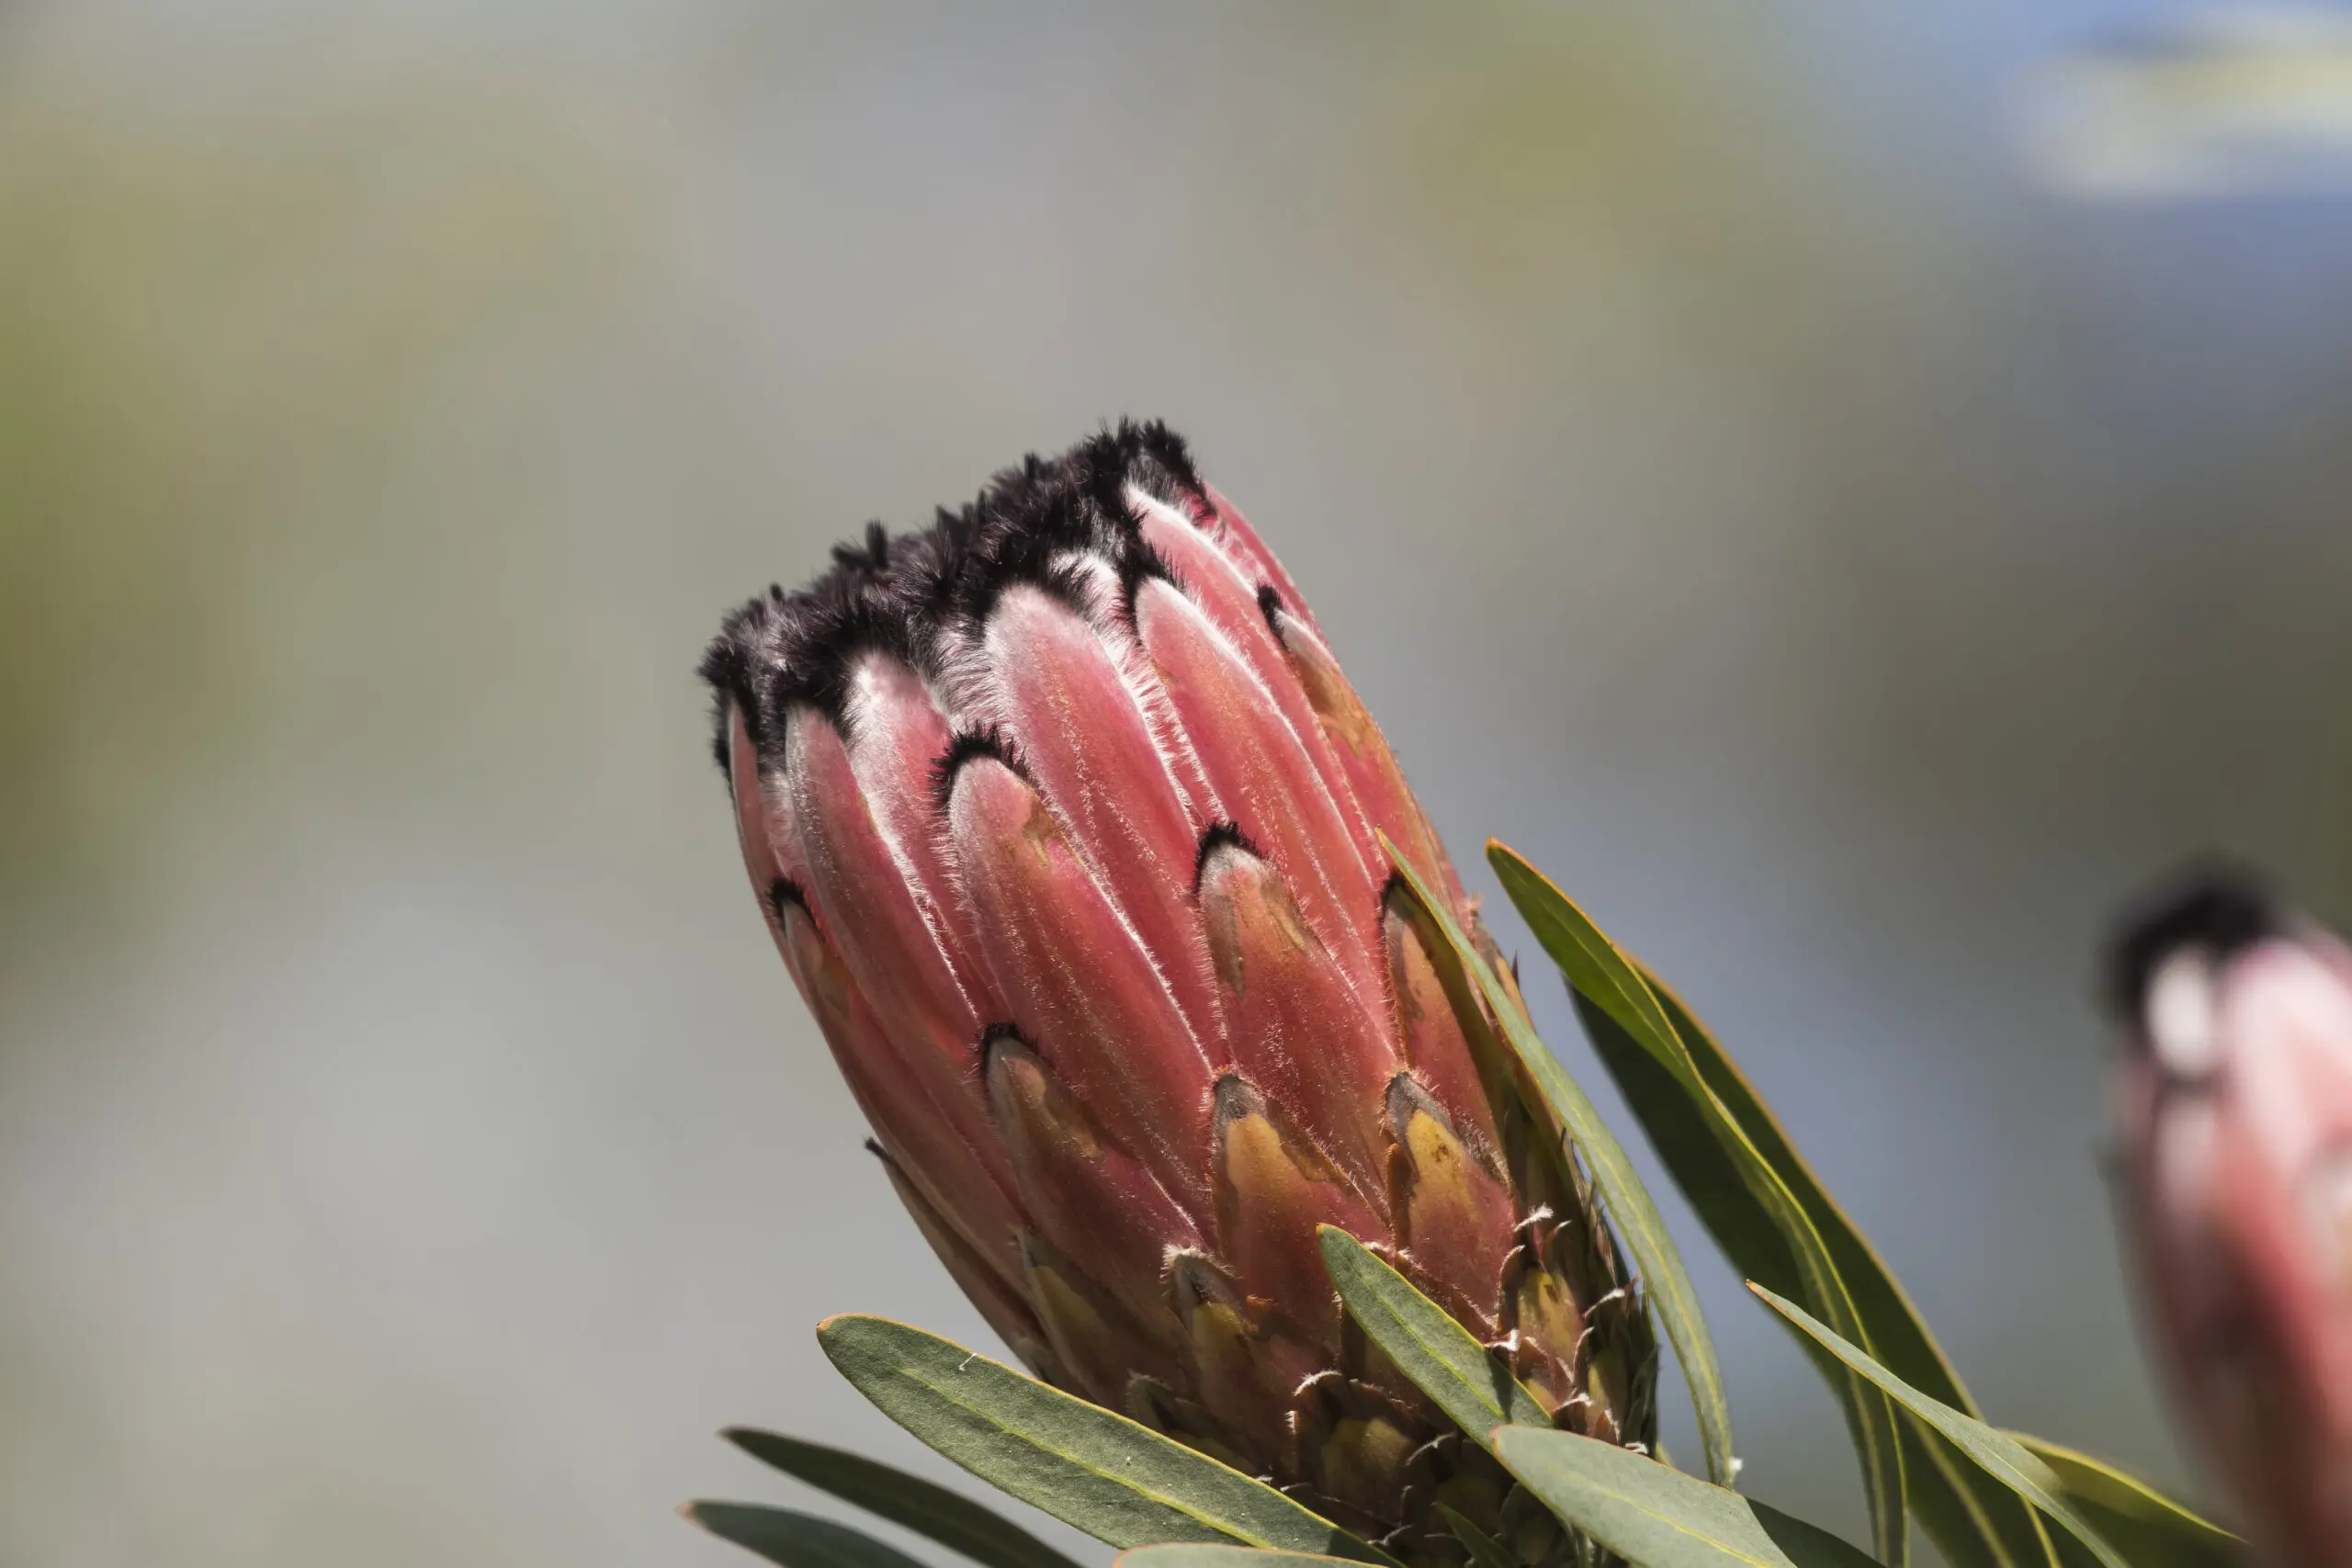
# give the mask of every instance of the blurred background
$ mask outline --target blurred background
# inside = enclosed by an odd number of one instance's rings
[[[989,1344],[897,1208],[744,889],[690,667],[720,612],[875,516],[899,524],[1119,413],[1166,416],[1284,556],[1466,867],[1489,832],[1525,850],[1708,1013],[1917,1295],[1992,1415],[2194,1487],[2149,1386],[2109,1232],[2092,952],[2115,901],[2188,851],[2241,852],[2319,910],[2352,916],[2352,217],[2320,179],[2237,180],[2130,123],[2079,75],[2158,61],[2177,7],[2022,0],[1928,9],[1813,0],[1596,0],[1504,7],[428,5],[17,3],[0,23],[0,1560],[51,1565],[711,1564],[737,1558],[669,1513],[690,1495],[810,1501],[709,1436],[730,1420],[814,1434],[943,1472],[831,1374],[809,1329],[828,1311],[875,1310]],[[1859,1535],[1851,1458],[1829,1397],[1667,1193],[1724,1347],[1751,1489]],[[1546,1032],[1614,1107],[1548,973],[1531,986]]]

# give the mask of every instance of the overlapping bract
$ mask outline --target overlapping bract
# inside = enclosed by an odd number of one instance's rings
[[[1433,1503],[1507,1530],[1507,1480],[1351,1332],[1322,1266],[1315,1228],[1329,1223],[1379,1247],[1435,1301],[1495,1345],[1569,1427],[1623,1442],[1651,1438],[1656,1349],[1613,1240],[1443,940],[1388,872],[1378,829],[1476,924],[1442,846],[1282,566],[1162,427],[1122,425],[1049,462],[1034,458],[927,531],[838,547],[833,570],[797,594],[775,591],[732,615],[706,660],[746,864],[786,960],[870,1124],[899,1194],[960,1286],[1037,1374],[1286,1486],[1337,1520],[1442,1558]]]

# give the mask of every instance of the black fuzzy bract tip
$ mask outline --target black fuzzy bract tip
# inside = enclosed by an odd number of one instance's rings
[[[1170,574],[1142,539],[1128,489],[1138,490],[1201,524],[1212,514],[1211,503],[1183,441],[1161,423],[1120,421],[1051,459],[1030,455],[959,509],[940,508],[928,527],[894,536],[877,521],[859,539],[833,547],[831,569],[796,592],[774,589],[729,615],[701,660],[699,673],[714,693],[715,754],[723,773],[728,765],[728,712],[740,708],[756,749],[770,767],[782,760],[785,711],[796,703],[811,704],[846,729],[849,682],[861,655],[882,651],[928,677],[940,673],[945,641],[956,626],[984,622],[1007,587],[1029,583],[1091,615],[1095,590],[1071,558],[1088,554],[1109,561],[1127,592],[1145,576]]]
[[[1136,596],[1147,581],[1159,580],[1182,591],[1182,583],[1170,563],[1149,543],[1138,536],[1121,557],[1118,604],[1118,615],[1128,626],[1133,626]]]
[[[890,540],[887,528],[878,519],[868,523],[862,541],[839,543],[832,547],[832,557],[837,570],[849,574],[876,577],[888,571],[890,564]]]
[[[1123,419],[1116,427],[1107,428],[1073,447],[1063,460],[1080,487],[1090,491],[1107,512],[1125,512],[1124,490],[1129,483],[1199,522],[1212,511],[1205,485],[1200,480],[1185,441],[1159,420],[1140,423]]]
[[[1232,848],[1257,858],[1264,858],[1258,845],[1235,823],[1229,820],[1220,820],[1211,825],[1203,834],[1197,846],[1193,878],[1194,890],[1197,895],[1211,859],[1220,849]]]
[[[947,809],[958,773],[967,763],[984,758],[994,760],[1025,781],[1029,776],[1015,747],[998,727],[992,726],[956,733],[947,750],[933,764],[931,783],[934,801],[942,814]]]
[[[2134,901],[2118,921],[2103,964],[2102,1000],[2117,1019],[2134,1021],[2139,1016],[2150,982],[2166,959],[2185,947],[2208,947],[2220,961],[2282,931],[2285,923],[2278,908],[2256,878],[2238,868],[2206,864],[2179,873]]]
[[[767,890],[768,902],[779,923],[785,919],[786,909],[797,907],[806,914],[809,911],[805,891],[795,879],[780,876],[772,881]]]
[[[707,648],[696,672],[712,692],[713,754],[723,778],[730,770],[730,710],[741,710],[755,748],[761,740],[762,714],[753,677],[755,662],[770,634],[770,620],[782,596],[780,591],[772,589],[770,597],[752,599],[725,617],[720,632]]]

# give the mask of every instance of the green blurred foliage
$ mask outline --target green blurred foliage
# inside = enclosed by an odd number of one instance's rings
[[[1816,73],[1849,30],[1837,6],[1789,5],[1766,23],[1710,1],[1664,7],[1604,0],[1566,12],[1393,19],[1392,47],[1412,64],[1376,145],[1394,231],[1433,266],[1493,363],[1554,419],[1561,400],[1679,457],[1649,480],[1659,498],[1698,471],[1745,484],[1675,548],[1628,547],[1634,519],[1567,517],[1511,542],[1568,614],[1600,611],[1600,598],[1647,597],[1610,704],[1662,712],[1662,644],[1706,645],[1693,621],[1752,589],[1794,612],[1768,690],[1754,667],[1696,671],[1734,714],[1798,720],[1774,742],[1804,758],[1830,813],[1844,801],[1898,815],[1926,839],[2014,844],[2020,854],[2134,846],[2109,874],[2119,890],[2169,859],[2208,851],[2251,858],[2315,908],[2352,916],[2352,631],[2338,606],[2352,602],[2352,378],[2311,366],[2352,363],[2352,311],[2310,308],[2290,326],[2254,324],[2211,291],[2158,321],[2097,215],[2022,192],[1996,123],[1959,152],[1886,109],[1903,83],[1823,85]],[[2187,232],[2151,231],[2147,247],[2188,277],[2226,265]],[[2281,255],[2293,254],[2292,214],[2271,214]],[[1613,558],[1640,555],[1648,576],[1619,579]],[[1540,622],[1524,659],[1547,659]]]
[[[254,747],[273,701],[298,702],[314,741],[323,727],[381,725],[392,701],[403,724],[433,728],[435,705],[464,705],[461,626],[496,617],[450,615],[448,605],[501,581],[447,570],[481,519],[434,502],[435,422],[548,324],[598,300],[635,243],[615,218],[629,175],[522,84],[434,72],[396,83],[371,92],[315,84],[311,105],[242,112],[96,88],[14,95],[0,110],[0,902],[36,902],[44,918],[137,880],[140,840],[172,831],[174,795]],[[406,590],[424,589],[439,626],[384,615]]]

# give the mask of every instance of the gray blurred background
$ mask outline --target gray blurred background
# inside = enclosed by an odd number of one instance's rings
[[[2352,914],[2352,210],[2290,191],[2199,201],[2103,200],[2038,175],[2017,106],[2040,64],[2168,14],[2146,4],[1592,0],[1543,6],[888,7],[76,4],[0,8],[0,1561],[52,1565],[725,1564],[733,1554],[670,1515],[690,1495],[809,1500],[709,1436],[731,1420],[814,1434],[941,1472],[830,1373],[809,1329],[828,1311],[875,1310],[989,1343],[897,1209],[743,888],[690,666],[718,613],[873,517],[912,522],[1010,460],[1124,412],[1168,417],[1285,558],[1463,860],[1491,832],[1524,849],[1707,1012],[1899,1270],[1993,1416],[2190,1484],[2144,1371],[2109,1230],[2090,953],[2114,900],[2186,851],[2241,851],[2324,912]],[[1829,1398],[1667,1193],[1724,1348],[1752,1489],[1859,1534],[1851,1459]],[[1600,1090],[1555,982],[1529,966],[1540,1022]]]

